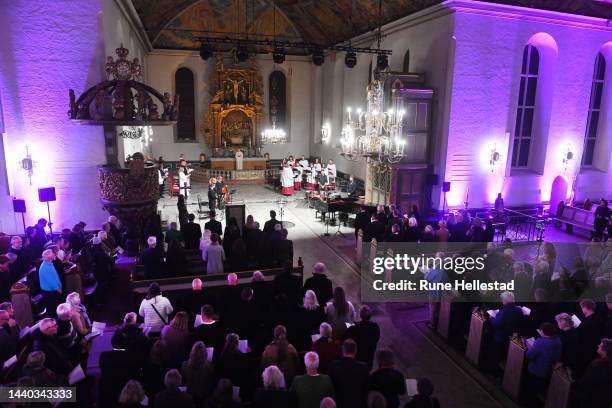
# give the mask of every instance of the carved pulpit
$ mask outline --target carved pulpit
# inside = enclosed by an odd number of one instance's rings
[[[263,90],[262,79],[255,58],[251,58],[245,62],[241,63],[234,59],[230,61],[224,60],[223,56],[217,56],[215,70],[211,73],[209,81],[211,93],[211,99],[207,110],[204,114],[204,118],[201,130],[204,136],[206,143],[210,145],[213,152],[220,148],[234,152],[241,149],[246,150],[258,145],[257,135],[263,108]]]

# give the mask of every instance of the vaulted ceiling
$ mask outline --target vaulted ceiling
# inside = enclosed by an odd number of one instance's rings
[[[379,23],[378,0],[131,0],[138,15],[154,48],[197,50],[201,44],[197,38],[203,36],[230,37],[247,32],[254,37],[271,40],[275,34],[277,39],[299,41],[326,46],[337,44],[374,29]],[[517,5],[606,18],[612,19],[612,6],[601,1],[585,0],[489,0],[487,2]],[[443,0],[381,0],[381,19],[384,24],[439,3]]]

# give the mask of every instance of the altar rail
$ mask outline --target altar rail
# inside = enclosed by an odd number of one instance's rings
[[[240,183],[263,183],[274,184],[275,180],[279,180],[280,173],[280,169],[248,170],[220,170],[200,168],[195,168],[191,177],[192,181],[207,183],[210,178],[222,176],[225,182],[229,184]]]

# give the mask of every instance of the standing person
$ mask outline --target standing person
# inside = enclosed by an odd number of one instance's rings
[[[361,228],[363,234],[364,233],[367,226],[370,222],[371,217],[370,216],[366,210],[365,207],[360,207],[360,212],[356,215],[354,223],[355,232],[355,236],[356,240],[358,236],[358,232]]]
[[[360,310],[360,316],[361,320],[350,327],[347,330],[344,334],[343,339],[353,339],[357,344],[357,352],[356,357],[357,359],[366,363],[371,370],[373,364],[375,353],[380,336],[380,329],[377,323],[371,321],[372,311],[368,305],[363,305]]]
[[[164,197],[164,192],[165,180],[168,176],[167,174],[167,170],[164,166],[164,162],[162,157],[160,155],[158,162],[158,173],[159,193],[159,197],[162,198]]]
[[[181,231],[187,223],[188,221],[188,212],[186,204],[186,197],[181,194],[178,197],[177,205],[178,213],[178,218]]]
[[[39,276],[40,288],[43,296],[43,300],[46,310],[47,315],[52,315],[61,301],[60,297],[63,292],[62,285],[57,271],[53,263],[56,256],[52,249],[48,249],[42,252],[42,258],[43,260],[39,268]]]
[[[205,230],[209,230],[212,233],[216,233],[220,237],[223,233],[222,226],[221,222],[217,221],[216,218],[216,214],[214,210],[209,214],[210,220],[206,222],[204,226]]]
[[[182,159],[179,163],[179,186],[181,193],[185,196],[186,200],[189,196],[189,190],[191,189],[190,184],[190,180],[191,174],[193,170],[189,168],[186,160]]]
[[[329,367],[328,373],[333,383],[336,395],[336,399],[339,408],[358,408],[363,407],[367,397],[367,388],[369,377],[369,368],[367,364],[356,359],[357,347],[356,342],[351,339],[347,339],[342,344],[342,357],[332,362]]]
[[[534,344],[527,349],[526,356],[528,362],[528,366],[527,370],[528,374],[526,385],[529,390],[528,395],[535,400],[537,395],[545,389],[550,381],[553,365],[557,362],[561,360],[562,343],[556,332],[552,323],[545,322],[540,325],[539,330],[541,337],[535,340]]]
[[[160,334],[164,326],[168,324],[168,317],[173,312],[173,308],[169,300],[162,295],[159,285],[156,281],[150,284],[147,295],[142,301],[139,308],[139,315],[144,317],[144,326],[150,328],[150,333],[156,334]]]
[[[91,255],[93,263],[93,269],[94,277],[96,278],[97,286],[95,291],[96,295],[97,304],[102,305],[106,303],[106,294],[108,287],[112,270],[113,260],[109,254],[103,248],[101,239],[99,237],[95,236],[92,241]]]
[[[213,233],[210,238],[211,240],[211,244],[207,246],[205,250],[202,255],[203,259],[206,263],[206,274],[222,274],[224,270],[223,262],[225,261],[225,253],[222,245],[219,244],[219,234]]]
[[[293,172],[290,166],[287,163],[282,170],[280,177],[281,177],[282,194],[286,196],[291,196],[294,192],[294,187]]]
[[[201,228],[199,224],[194,222],[195,220],[195,214],[188,214],[188,222],[181,230],[185,244],[185,249],[196,249],[199,247],[199,243],[202,236]]]
[[[304,291],[312,290],[321,304],[326,304],[333,296],[333,286],[331,280],[325,275],[326,265],[321,262],[317,262],[313,267],[313,272],[312,277],[308,278],[304,283]]]
[[[209,181],[209,185],[207,194],[208,198],[208,201],[209,211],[211,214],[215,211],[217,203],[217,196],[215,187],[216,183],[216,179],[212,177]]]
[[[501,215],[504,211],[504,201],[501,193],[498,193],[497,197],[494,204],[494,208],[497,214],[498,213],[501,217]]]
[[[264,225],[263,232],[266,235],[271,235],[274,231],[275,225],[280,224],[280,223],[281,222],[276,219],[276,213],[273,209],[269,212],[270,216],[270,220],[266,221]]]
[[[611,212],[608,207],[608,203],[605,199],[601,199],[600,204],[597,208],[595,212],[594,228],[593,239],[599,241],[603,240],[604,235],[604,231],[608,226],[610,222],[611,216]]]
[[[215,186],[216,202],[218,210],[223,208],[224,199],[222,190],[223,188],[223,178],[220,174],[216,179]]]
[[[304,361],[306,369],[306,374],[295,377],[290,389],[296,396],[299,408],[319,408],[321,400],[326,397],[334,397],[334,391],[333,384],[329,376],[318,373],[319,357],[316,352],[310,351],[304,357]]]
[[[372,372],[369,381],[369,389],[375,391],[382,393],[386,399],[388,408],[399,408],[399,397],[406,394],[405,376],[394,368],[394,356],[391,350],[386,349],[382,349],[377,352],[378,369]]]
[[[341,338],[347,329],[347,324],[351,325],[354,323],[356,315],[354,307],[351,302],[346,300],[345,292],[342,287],[335,287],[333,294],[333,299],[327,303],[325,309],[327,320],[330,322],[333,329],[333,338]]]

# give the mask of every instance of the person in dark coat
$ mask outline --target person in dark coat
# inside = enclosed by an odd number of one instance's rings
[[[214,308],[218,308],[218,300],[213,291],[203,288],[203,284],[201,278],[195,278],[192,282],[192,290],[183,297],[182,308],[181,310],[187,311],[190,317],[189,327],[193,327],[195,316],[201,313],[201,310],[204,305],[210,305]]]
[[[235,217],[231,217],[228,222],[225,228],[223,241],[222,245],[224,250],[227,257],[231,260],[233,254],[232,251],[232,247],[235,240],[241,238],[241,234],[240,229],[238,225],[237,219]]]
[[[27,252],[23,248],[23,240],[20,236],[16,235],[11,238],[11,246],[9,252],[15,255],[17,257],[9,266],[11,285],[23,277],[29,269],[31,265],[32,260]]]
[[[220,237],[223,234],[221,221],[220,222],[215,219],[217,214],[213,211],[211,211],[209,215],[210,218],[208,222],[205,223],[204,228],[205,229],[207,229],[211,231],[211,233],[215,233],[219,235]]]
[[[356,215],[354,223],[355,233],[355,237],[357,240],[358,231],[361,229],[365,234],[365,229],[370,222],[370,214],[366,211],[365,207],[361,207],[360,212]]]
[[[0,310],[0,361],[3,362],[17,354],[17,348],[19,340],[19,328],[14,319],[12,319],[8,311],[4,310]]]
[[[434,386],[432,382],[426,378],[420,378],[417,383],[417,394],[413,396],[411,400],[403,408],[440,408],[440,404],[438,399],[436,397],[432,397],[434,390]]]
[[[495,344],[495,361],[498,361],[506,356],[506,351],[512,334],[518,332],[523,320],[523,312],[521,308],[515,304],[513,292],[503,292],[501,295],[502,305],[495,317],[490,319],[492,330],[493,339]]]
[[[139,378],[139,368],[133,365],[133,361],[130,357],[130,352],[121,350],[103,351],[99,357],[100,376],[98,385],[99,407],[111,407],[116,405],[122,390],[128,380],[135,380]]]
[[[598,357],[590,363],[583,375],[572,384],[572,393],[577,400],[579,407],[600,408],[607,408],[612,406],[612,392],[610,392],[610,386],[612,383],[612,339],[606,339],[601,340],[597,351]]]
[[[248,255],[255,257],[260,254],[260,251],[263,240],[263,233],[258,222],[253,222],[252,228],[245,228],[243,231],[243,237],[247,247]]]
[[[214,347],[214,354],[216,358],[221,353],[224,342],[224,330],[220,323],[216,318],[215,310],[211,304],[205,304],[201,307],[200,316],[201,324],[200,324],[194,328],[193,333],[194,341],[202,341],[208,347]]]
[[[67,350],[62,346],[57,337],[58,326],[55,319],[45,318],[41,322],[38,330],[33,333],[33,351],[43,351],[46,357],[45,366],[57,374],[66,375],[70,372],[72,368]]]
[[[178,408],[176,407],[186,408],[195,407],[193,399],[189,394],[179,389],[182,383],[182,376],[177,369],[171,369],[165,374],[164,381],[165,390],[161,391],[156,395],[154,403],[154,408]]]
[[[581,323],[577,329],[578,335],[580,339],[580,344],[579,348],[581,357],[578,369],[578,375],[582,373],[586,368],[598,355],[598,346],[604,334],[605,326],[605,322],[601,315],[596,313],[596,303],[590,299],[584,299],[580,301],[580,307],[584,316]]]
[[[610,230],[609,226],[612,214],[612,213],[608,206],[608,202],[606,200],[602,199],[600,203],[595,212],[593,240],[603,241],[604,231],[607,227],[609,232]]]
[[[168,249],[166,253],[166,268],[168,275],[173,276],[185,276],[187,273],[187,264],[188,264],[186,256],[178,240],[171,240],[168,246]]]
[[[146,362],[148,355],[148,339],[139,325],[137,319],[137,314],[133,312],[128,312],[123,319],[123,324],[116,329],[111,339],[111,344],[114,349],[121,350],[125,350],[131,361],[133,366],[138,368],[142,368]]]
[[[377,323],[371,321],[372,311],[368,305],[363,305],[360,310],[360,321],[347,329],[343,336],[343,340],[350,339],[355,341],[357,345],[357,349],[356,358],[361,361],[367,364],[370,370],[373,366],[373,362],[378,342],[380,338],[380,329]]]
[[[195,218],[195,214],[188,214],[188,222],[181,230],[182,235],[185,243],[185,249],[198,249],[200,241],[202,234],[201,228],[199,224],[194,222]]]
[[[309,290],[309,289],[314,291],[320,304],[325,305],[333,296],[333,286],[331,281],[325,274],[326,267],[324,263],[318,261],[313,268],[313,275],[304,282],[304,291]]]
[[[263,232],[266,235],[270,235],[273,233],[275,225],[280,224],[280,221],[276,220],[276,213],[273,209],[270,212],[270,220],[266,221],[264,225]]]
[[[95,236],[92,241],[91,255],[92,261],[93,273],[97,283],[96,292],[96,300],[98,304],[104,304],[106,301],[106,296],[110,280],[113,264],[113,260],[103,247],[101,239],[97,236]]]
[[[234,385],[241,387],[246,384],[249,376],[249,354],[241,352],[238,347],[239,343],[239,337],[236,333],[231,333],[226,336],[225,344],[222,352],[218,359],[216,370],[220,378],[227,378],[231,380]]]
[[[182,231],[185,226],[188,222],[188,212],[185,198],[183,194],[178,195],[177,207],[178,213],[178,217],[180,229]]]
[[[163,276],[164,272],[165,264],[161,250],[157,248],[157,238],[151,235],[147,240],[148,248],[143,251],[140,257],[140,261],[144,268],[145,279],[155,279]]]
[[[262,375],[263,384],[263,388],[258,388],[255,392],[253,404],[254,408],[287,408],[291,407],[290,393],[285,389],[285,380],[283,374],[276,365],[271,365],[265,368]]]
[[[363,242],[370,242],[375,239],[379,242],[384,241],[386,230],[386,223],[381,222],[377,215],[378,214],[373,214],[370,219],[370,223],[365,227],[364,233],[364,237]]]
[[[282,228],[282,237],[280,241],[275,241],[274,246],[274,257],[277,264],[282,265],[285,261],[289,261],[293,262],[293,241],[287,239],[288,233],[287,229]]]
[[[357,345],[355,341],[351,339],[347,339],[342,344],[342,357],[331,363],[328,369],[328,373],[333,383],[336,397],[335,399],[338,408],[356,408],[365,407],[369,377],[369,368],[367,364],[356,359]]]
[[[283,265],[283,272],[275,276],[273,283],[274,295],[285,294],[290,304],[297,307],[298,303],[302,297],[302,283],[300,277],[292,275],[293,267],[292,262],[286,261]]]
[[[379,392],[384,395],[387,404],[387,408],[399,408],[399,397],[406,394],[406,389],[405,378],[403,374],[394,368],[394,355],[389,349],[382,349],[377,352],[378,369],[372,372],[370,376],[368,389]]]

